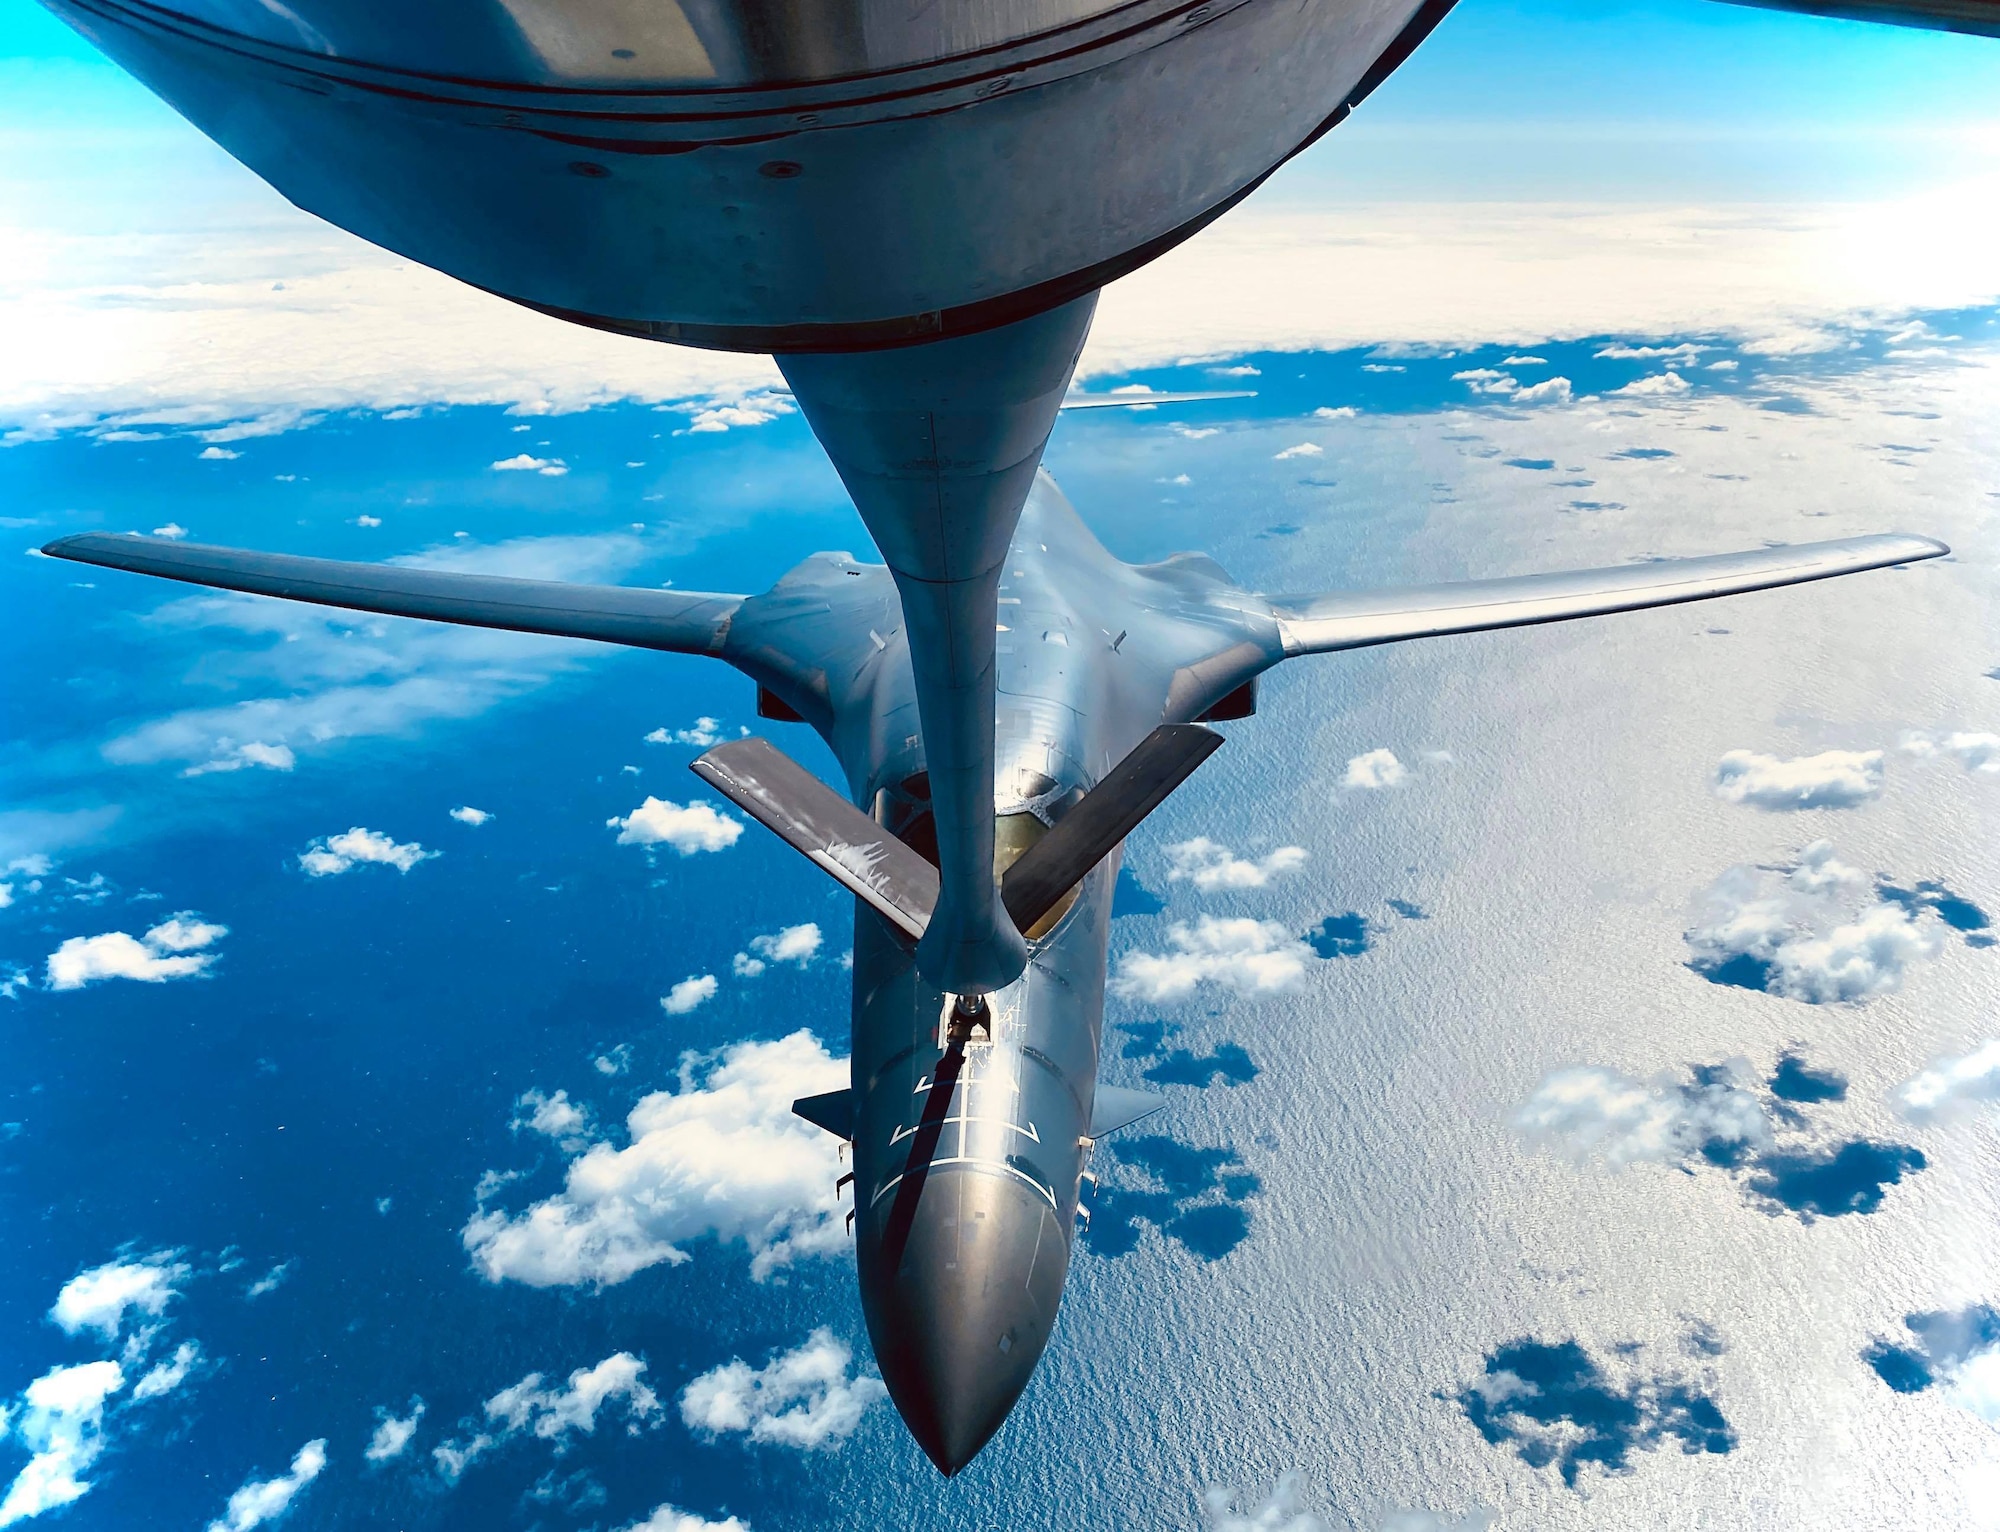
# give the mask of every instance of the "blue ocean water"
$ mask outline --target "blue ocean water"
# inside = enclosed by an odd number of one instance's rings
[[[1170,1110],[1103,1146],[1098,1197],[1051,1352],[1002,1436],[959,1480],[940,1481],[882,1402],[814,1450],[688,1427],[681,1390],[734,1357],[759,1368],[824,1326],[868,1365],[849,1258],[808,1255],[758,1280],[742,1243],[703,1239],[621,1281],[537,1287],[482,1277],[463,1237],[481,1189],[511,1211],[555,1194],[581,1148],[523,1126],[525,1094],[564,1092],[614,1147],[642,1096],[691,1088],[683,1057],[808,1030],[843,1057],[851,907],[821,876],[755,827],[719,854],[620,845],[611,824],[648,798],[699,800],[675,731],[754,729],[831,777],[809,730],[755,720],[750,683],[704,661],[295,610],[27,556],[7,565],[0,933],[0,1147],[0,1393],[97,1358],[137,1373],[192,1341],[200,1356],[170,1393],[112,1396],[61,1522],[85,1528],[201,1527],[320,1439],[328,1460],[284,1512],[295,1527],[630,1527],[663,1507],[754,1527],[1194,1528],[1211,1485],[1259,1497],[1290,1471],[1327,1527],[1377,1527],[1396,1509],[1530,1525],[1965,1525],[2000,1437],[1947,1383],[1996,1344],[1940,1325],[1995,1299],[1991,1109],[1917,1122],[1893,1106],[1900,1082],[1993,1036],[2000,970],[1979,943],[2000,900],[1994,779],[1949,739],[1995,728],[1993,313],[1925,315],[1940,356],[1902,359],[1888,329],[1806,357],[1757,355],[1716,337],[1603,338],[1518,352],[1267,354],[1092,383],[1255,389],[1253,400],[1064,418],[1047,462],[1107,545],[1130,560],[1199,547],[1256,589],[1306,590],[1518,572],[1902,527],[1954,541],[1953,562],[1701,608],[1299,663],[1266,678],[1258,715],[1127,850],[1113,964],[1208,913],[1273,921],[1299,950],[1299,981],[1267,995],[1210,983],[1185,1002],[1112,1001],[1106,1075],[1170,1094]],[[72,530],[182,528],[192,539],[346,558],[428,557],[558,577],[754,592],[813,550],[869,545],[801,420],[690,435],[685,414],[628,405],[526,419],[494,408],[333,416],[267,437],[65,434],[0,450],[0,524],[25,549]],[[1889,908],[1885,988],[1808,995],[1812,952],[1698,938],[1731,867],[1778,887],[1825,837],[1856,870],[1855,909]],[[55,987],[48,959],[73,938],[148,931],[179,912],[227,927],[198,976]],[[1714,764],[1737,748],[1788,758],[1878,750],[1879,789],[1845,806],[1783,811],[1718,798]],[[489,1400],[536,1372],[548,1389],[620,1352],[643,1361],[655,1408],[614,1397],[583,1427],[497,1431]],[[157,1316],[67,1334],[48,1314],[79,1272],[148,1260],[187,1268]],[[1248,857],[1299,844],[1305,868],[1232,893],[1177,880],[1162,848],[1204,834]],[[435,856],[311,877],[300,856],[355,826]],[[1536,1135],[1520,1115],[1562,1070],[1592,1068],[1593,1116]],[[813,962],[735,975],[751,936],[813,922],[824,938]],[[1568,379],[1574,405],[1521,408],[1491,378]],[[422,1400],[408,1447],[370,1463],[372,1433]],[[718,975],[715,998],[677,1015],[660,998],[693,974]],[[1389,786],[1356,786],[1349,762],[1382,749],[1400,764]],[[29,1461],[18,1405],[0,1476]],[[456,1474],[436,1451],[497,1436]],[[1615,392],[1676,370],[1682,389]],[[283,741],[288,770],[241,755]],[[496,470],[521,453],[565,471]]]

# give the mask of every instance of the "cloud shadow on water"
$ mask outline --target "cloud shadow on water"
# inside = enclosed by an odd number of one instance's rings
[[[1488,1444],[1511,1447],[1523,1461],[1537,1468],[1555,1466],[1565,1485],[1573,1489],[1587,1464],[1614,1474],[1631,1472],[1633,1454],[1676,1441],[1687,1455],[1724,1454],[1737,1447],[1737,1437],[1712,1394],[1682,1378],[1667,1373],[1616,1381],[1575,1339],[1549,1344],[1523,1338],[1498,1347],[1486,1357],[1483,1376],[1454,1397]],[[1637,1354],[1639,1347],[1615,1347],[1623,1356]]]
[[[1142,1225],[1148,1223],[1204,1261],[1217,1261],[1242,1243],[1249,1233],[1249,1213],[1242,1204],[1262,1188],[1259,1177],[1243,1168],[1234,1151],[1224,1148],[1196,1148],[1161,1135],[1145,1135],[1109,1145],[1119,1165],[1139,1172],[1144,1186],[1100,1185],[1093,1198],[1086,1238],[1095,1254],[1111,1257],[1126,1255],[1138,1247]]]
[[[1144,886],[1128,868],[1121,867],[1114,888],[1111,914],[1113,918],[1129,915],[1150,915],[1160,913],[1165,907],[1165,901]]]
[[[1368,922],[1361,914],[1350,911],[1324,919],[1317,927],[1305,933],[1304,938],[1318,957],[1324,959],[1357,957],[1370,949],[1370,934]]]
[[[1201,1056],[1184,1047],[1167,1048],[1167,1040],[1179,1033],[1179,1025],[1159,1020],[1120,1024],[1118,1029],[1128,1035],[1120,1056],[1129,1059],[1153,1059],[1143,1076],[1154,1083],[1186,1085],[1206,1090],[1219,1079],[1233,1087],[1256,1079],[1260,1070],[1242,1046],[1233,1042],[1221,1042]]]

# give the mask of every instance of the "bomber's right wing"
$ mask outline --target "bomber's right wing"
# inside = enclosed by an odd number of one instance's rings
[[[1734,0],[1734,3],[1819,16],[2000,37],[2000,0]]]
[[[574,637],[675,652],[719,654],[741,596],[542,581],[423,568],[331,560],[170,541],[131,534],[81,534],[52,541],[41,550],[49,556],[208,586],[349,609],[491,628]]]
[[[1883,534],[1713,556],[1658,560],[1608,568],[1401,589],[1270,598],[1286,657],[1364,647],[1419,638],[1523,626],[1671,605],[1815,580],[1943,556],[1951,551],[1944,543],[1912,534]]]

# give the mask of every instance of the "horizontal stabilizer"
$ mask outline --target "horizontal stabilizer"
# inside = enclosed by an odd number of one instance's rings
[[[814,862],[913,939],[921,936],[935,907],[939,888],[938,870],[885,828],[762,738],[752,736],[719,746],[694,759],[690,767],[698,776]]]
[[[1096,1088],[1087,1136],[1094,1140],[1102,1138],[1159,1110],[1167,1104],[1166,1098],[1156,1093],[1137,1089],[1107,1085],[1100,1082]]]
[[[480,627],[581,638],[675,652],[718,654],[742,597],[630,587],[584,585],[296,556],[173,541],[130,534],[84,534],[55,540],[41,551],[53,557],[207,586],[348,609]]]
[[[1909,534],[1884,534],[1695,558],[1665,559],[1614,567],[1404,589],[1271,598],[1286,656],[1336,651],[1428,637],[1530,625],[1664,606],[1794,584],[1938,557],[1951,552],[1942,542]]]
[[[1127,755],[1052,828],[1007,868],[1001,883],[1002,901],[1018,929],[1028,931],[1224,742],[1224,736],[1195,724],[1161,725]]]
[[[851,1143],[854,1136],[854,1110],[852,1089],[844,1088],[833,1092],[797,1099],[792,1104],[792,1112],[806,1121]]]

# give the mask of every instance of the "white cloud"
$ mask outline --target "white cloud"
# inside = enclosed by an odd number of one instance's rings
[[[1938,1060],[1896,1089],[1893,1099],[1904,1114],[1917,1121],[1929,1121],[1949,1114],[1962,1105],[2000,1103],[2000,1040],[1989,1040],[1968,1055]]]
[[[739,978],[755,978],[761,976],[767,969],[768,965],[761,960],[739,951],[732,957],[732,973]]]
[[[1573,390],[1571,382],[1567,377],[1555,376],[1536,384],[1519,388],[1512,394],[1510,402],[1516,405],[1531,406],[1566,404],[1572,402]]]
[[[1715,772],[1715,792],[1727,801],[1774,811],[1852,807],[1878,795],[1882,786],[1883,751],[1828,751],[1808,757],[1785,759],[1744,750],[1733,750],[1724,755]]]
[[[1525,355],[1515,354],[1502,358],[1501,365],[1506,367],[1523,366],[1547,366],[1547,359],[1537,355]]]
[[[286,1514],[297,1495],[323,1471],[326,1463],[326,1441],[316,1438],[302,1446],[294,1457],[288,1473],[272,1479],[247,1481],[230,1496],[225,1513],[208,1525],[207,1532],[247,1532],[277,1520]]]
[[[92,1485],[80,1477],[103,1451],[103,1418],[106,1401],[123,1387],[124,1374],[116,1362],[100,1361],[54,1368],[28,1385],[19,1408],[4,1418],[14,1437],[33,1454],[0,1499],[0,1528],[70,1503],[88,1492]]]
[[[1256,1497],[1223,1487],[1212,1486],[1203,1492],[1202,1509],[1207,1532],[1326,1532],[1325,1525],[1318,1517],[1302,1509],[1300,1502],[1300,1476],[1294,1472],[1281,1474],[1268,1494]]]
[[[46,959],[46,983],[53,990],[71,990],[106,979],[121,978],[154,983],[201,974],[218,958],[218,953],[200,951],[227,934],[227,927],[202,921],[190,912],[183,912],[147,930],[141,939],[120,931],[67,939]]]
[[[365,514],[361,514],[354,518],[354,525],[365,528],[376,528],[382,525],[381,518]]]
[[[531,1088],[515,1102],[517,1111],[525,1111],[527,1116],[517,1116],[510,1126],[516,1131],[525,1128],[556,1141],[565,1152],[575,1154],[588,1147],[593,1140],[590,1118],[587,1111],[569,1100],[566,1090],[559,1090],[550,1096]]]
[[[1370,751],[1352,758],[1348,761],[1341,785],[1349,789],[1379,790],[1397,786],[1405,780],[1408,771],[1392,751],[1384,748]]]
[[[490,466],[492,470],[501,471],[532,472],[542,476],[555,477],[566,475],[569,469],[562,459],[542,459],[523,452],[512,457],[494,461]]]
[[[1745,867],[1733,868],[1705,892],[1700,922],[1686,934],[1696,969],[1709,975],[1734,974],[1727,981],[1809,1003],[1864,1000],[1897,987],[1911,963],[1934,956],[1941,946],[1940,923],[1928,910],[1915,916],[1903,905],[1884,901],[1855,910],[1856,897],[1868,882],[1858,871],[1836,860],[1830,842],[1821,840],[1805,848],[1796,867],[1783,871]]]
[[[1952,1369],[1943,1396],[1951,1403],[1969,1411],[1991,1426],[2000,1427],[2000,1349],[1989,1349],[1972,1355]]]
[[[734,428],[755,427],[793,413],[795,407],[789,398],[772,393],[760,392],[732,400],[713,400],[675,406],[692,417],[691,424],[685,429],[687,434],[721,433]]]
[[[479,1433],[462,1443],[454,1438],[441,1443],[432,1449],[432,1460],[440,1476],[449,1484],[455,1483],[464,1473],[471,1463],[498,1444],[490,1434]]]
[[[174,522],[169,522],[163,526],[152,529],[151,536],[172,540],[184,539],[188,534],[187,529]]]
[[[357,826],[343,833],[318,839],[298,858],[301,869],[314,878],[342,874],[360,864],[388,865],[405,874],[421,861],[434,858],[442,853],[427,851],[417,842],[398,843],[385,834]]]
[[[752,1276],[760,1280],[802,1256],[833,1254],[845,1247],[827,1136],[790,1113],[791,1101],[847,1084],[848,1061],[831,1057],[809,1031],[772,1041],[735,1044],[716,1056],[683,1056],[679,1091],[650,1093],[634,1106],[627,1120],[630,1143],[622,1150],[600,1141],[570,1163],[563,1190],[514,1216],[481,1206],[461,1236],[476,1269],[489,1281],[515,1280],[534,1286],[617,1284],[649,1266],[690,1260],[683,1245],[704,1237],[744,1243],[752,1253]]]
[[[184,1383],[194,1367],[201,1359],[201,1350],[195,1342],[183,1342],[177,1346],[171,1358],[155,1365],[142,1375],[134,1387],[132,1397],[136,1400],[144,1400],[165,1395],[176,1390]]]
[[[297,763],[294,753],[287,745],[253,741],[239,744],[226,740],[218,740],[217,744],[224,752],[209,760],[184,769],[181,776],[194,777],[220,772],[231,772],[247,768],[259,768],[283,771],[292,771]]]
[[[1474,394],[1510,396],[1519,391],[1521,386],[1516,378],[1504,372],[1489,368],[1475,368],[1452,373],[1452,381],[1463,381]]]
[[[116,1261],[81,1272],[62,1287],[48,1317],[70,1336],[89,1329],[108,1342],[117,1339],[129,1311],[158,1319],[192,1273],[190,1267],[175,1258],[175,1252],[162,1250],[136,1261]]]
[[[777,932],[755,936],[749,941],[749,950],[758,957],[770,962],[790,963],[802,968],[809,965],[817,955],[822,945],[822,932],[816,923],[808,922],[781,929]]]
[[[227,461],[239,459],[242,454],[236,451],[213,445],[205,447],[197,456],[200,461]]]
[[[1690,343],[1668,346],[1613,343],[1598,349],[1594,354],[1598,359],[1648,360],[1693,362],[1706,348]]]
[[[1957,732],[1941,737],[1917,731],[1903,734],[1898,747],[1909,753],[1923,757],[1950,756],[1967,770],[2000,775],[2000,735],[1988,732]]]
[[[664,1011],[673,1015],[688,1014],[713,997],[718,991],[718,981],[712,973],[687,978],[675,984],[659,1002]]]
[[[720,719],[705,715],[698,718],[692,727],[672,730],[663,727],[657,728],[644,736],[644,742],[655,744],[676,743],[706,748],[716,745],[722,739]]]
[[[558,1389],[543,1388],[543,1375],[537,1371],[490,1397],[485,1404],[485,1413],[507,1436],[524,1431],[562,1446],[573,1432],[595,1433],[599,1412],[612,1403],[622,1403],[628,1417],[627,1431],[637,1434],[641,1421],[659,1411],[658,1397],[641,1379],[647,1365],[630,1353],[618,1352],[590,1368],[578,1368],[571,1373],[566,1386]]]
[[[1302,866],[1308,858],[1305,849],[1297,846],[1283,846],[1254,861],[1239,858],[1227,847],[1203,836],[1168,846],[1164,849],[1170,865],[1169,880],[1191,880],[1199,890],[1262,888],[1278,876]]]
[[[1642,378],[1613,391],[1614,395],[1663,398],[1683,395],[1690,391],[1691,385],[1677,372],[1669,370],[1663,373]]]
[[[665,843],[682,856],[723,850],[734,844],[743,831],[743,822],[721,814],[706,802],[692,802],[685,806],[650,796],[628,816],[607,819],[606,826],[620,829],[616,844],[651,846]]]
[[[469,806],[461,806],[449,810],[449,817],[458,822],[473,827],[483,826],[494,817],[490,812]]]
[[[414,1398],[408,1414],[400,1417],[384,1406],[376,1406],[377,1425],[364,1452],[364,1458],[372,1464],[397,1460],[408,1450],[427,1407],[420,1398]]]
[[[1763,1148],[1771,1142],[1768,1120],[1756,1096],[1737,1082],[1685,1084],[1663,1079],[1643,1081],[1603,1066],[1579,1066],[1556,1070],[1545,1079],[1514,1117],[1520,1131],[1578,1160],[1599,1156],[1614,1170],[1638,1162],[1679,1162],[1713,1141]]]
[[[1135,952],[1124,955],[1110,987],[1116,995],[1158,1003],[1184,999],[1203,983],[1219,984],[1247,994],[1269,994],[1290,988],[1302,978],[1312,953],[1305,943],[1275,922],[1202,916],[1194,926],[1177,922],[1169,928],[1168,939],[1173,951],[1162,954]]]
[[[738,1358],[693,1379],[679,1397],[681,1416],[689,1428],[713,1434],[741,1433],[750,1440],[810,1450],[834,1448],[854,1432],[868,1408],[888,1395],[879,1377],[849,1374],[853,1352],[826,1328],[818,1328],[797,1349],[775,1356],[764,1368],[754,1369]]]
[[[1280,461],[1304,457],[1314,457],[1322,455],[1324,449],[1316,443],[1304,442],[1283,449],[1275,454],[1275,459]]]
[[[712,1521],[663,1503],[643,1520],[622,1528],[619,1532],[751,1532],[749,1525],[733,1515],[721,1521]]]
[[[1333,407],[1321,406],[1312,411],[1315,418],[1331,420],[1352,419],[1358,415],[1358,410],[1352,406]]]
[[[255,1299],[273,1292],[287,1281],[296,1267],[296,1261],[287,1260],[276,1265],[245,1289],[246,1298]]]

